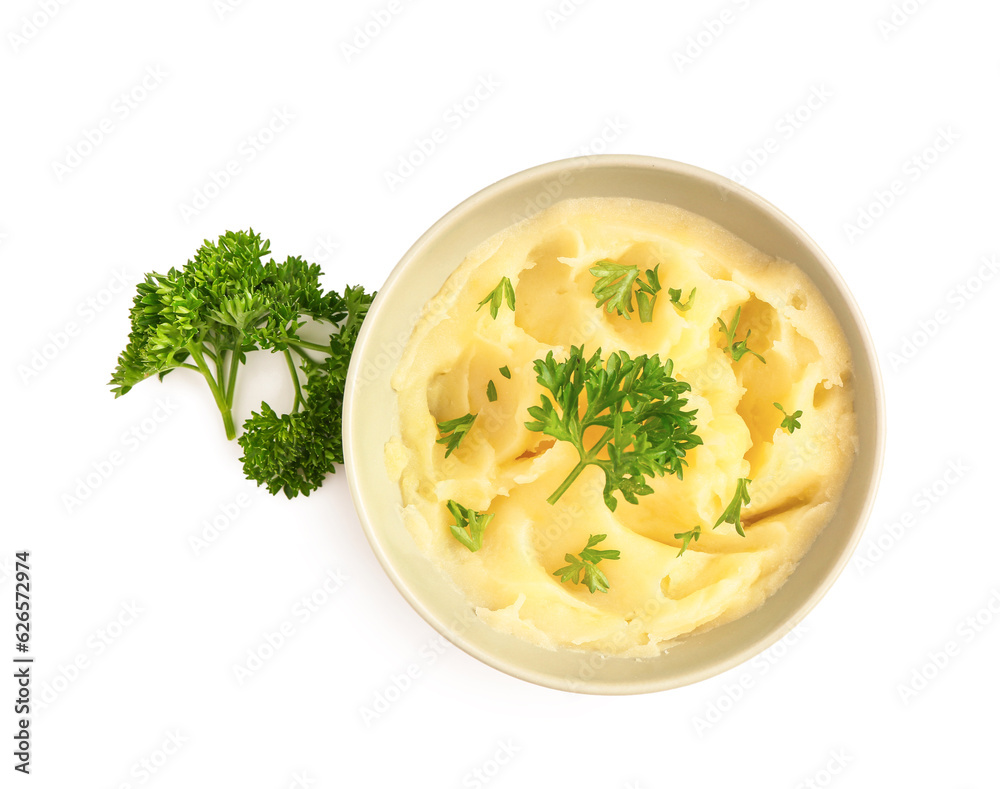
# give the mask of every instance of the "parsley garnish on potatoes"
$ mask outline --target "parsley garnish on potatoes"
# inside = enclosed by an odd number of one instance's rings
[[[780,425],[780,427],[786,430],[789,434],[793,433],[795,429],[801,428],[801,424],[798,419],[804,414],[801,410],[796,410],[793,414],[788,414],[780,403],[774,401],[773,405],[782,413],[784,417]]]
[[[750,496],[748,491],[748,487],[752,480],[747,478],[742,478],[737,480],[736,490],[732,500],[714,525],[713,529],[724,523],[729,523],[734,525],[738,534],[742,537],[746,537],[741,521],[741,509],[743,505],[750,503]]]
[[[634,285],[636,301],[641,322],[646,323],[651,322],[657,295],[661,288],[658,276],[658,266],[645,270],[646,281],[641,280],[639,267],[635,265],[622,265],[609,260],[600,260],[590,268],[590,273],[599,278],[591,291],[597,299],[597,308],[604,307],[609,314],[615,312],[630,321],[633,308],[632,298]]]
[[[543,393],[540,405],[530,407],[527,412],[536,421],[526,422],[527,428],[573,444],[579,455],[579,462],[548,500],[553,505],[589,464],[600,468],[605,476],[604,500],[611,512],[617,508],[616,491],[626,502],[638,504],[637,497],[654,492],[645,479],[670,473],[682,478],[686,452],[701,444],[702,440],[695,432],[695,411],[682,410],[688,401],[681,396],[692,387],[671,377],[674,363],[669,359],[662,363],[658,355],[630,357],[625,351],[612,352],[603,362],[600,349],[588,358],[581,347],[573,346],[567,360],[556,361],[552,352],[533,363],[538,382],[551,393],[551,398]],[[592,427],[604,428],[596,440],[585,443],[585,433]]]
[[[604,559],[618,560],[620,556],[619,550],[598,550],[593,547],[607,538],[606,534],[590,535],[584,550],[577,556],[567,553],[564,560],[570,564],[555,571],[553,575],[559,577],[561,582],[571,581],[576,584],[581,584],[581,574],[583,583],[592,594],[598,591],[607,593],[610,587],[606,576],[596,565]]]
[[[751,333],[749,328],[743,340],[737,341],[735,337],[741,314],[742,306],[739,306],[729,326],[719,316],[718,320],[719,330],[726,336],[726,344],[722,351],[729,353],[734,362],[739,361],[747,352],[758,358],[761,362],[767,364],[765,359],[761,354],[746,347]]]
[[[476,415],[469,413],[465,415],[436,424],[441,435],[435,442],[446,446],[445,458],[449,456],[459,445],[472,426],[476,419]]]
[[[449,526],[454,537],[472,552],[478,551],[482,546],[485,527],[494,519],[494,513],[487,514],[470,509],[453,500],[449,499],[446,506],[455,519],[455,523]]]
[[[494,320],[498,317],[500,307],[505,300],[510,311],[515,311],[515,292],[509,277],[503,276],[499,283],[479,304],[477,311],[489,303],[489,309],[491,316]]]

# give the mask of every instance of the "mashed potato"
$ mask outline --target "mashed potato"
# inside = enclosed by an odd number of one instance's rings
[[[480,618],[495,628],[549,648],[566,647],[637,657],[659,655],[674,639],[739,618],[762,604],[787,578],[833,514],[857,450],[849,351],[841,327],[815,286],[796,266],[758,251],[715,224],[673,206],[633,199],[567,200],[496,235],[471,252],[423,312],[391,381],[398,395],[397,436],[386,447],[386,464],[401,488],[405,523],[419,547],[466,596]],[[603,500],[604,475],[590,465],[553,506],[546,501],[580,460],[574,445],[526,429],[529,408],[542,400],[532,363],[552,350],[558,360],[581,343],[589,353],[621,350],[673,359],[675,378],[691,384],[687,409],[697,408],[696,429],[704,443],[688,452],[683,479],[669,475],[650,479],[654,493],[610,511]],[[591,265],[605,259],[658,271],[662,286],[650,323],[597,308]],[[600,563],[611,589],[597,593],[552,575],[595,534],[607,534],[599,548],[620,551],[620,559]],[[451,534],[447,500],[493,515],[479,551],[471,552]],[[728,523],[712,528],[731,500],[739,478],[749,478],[751,502],[743,510],[744,538]],[[472,413],[478,417],[458,448],[446,459],[437,423]],[[734,363],[716,319],[730,323],[741,307],[738,340],[750,329],[749,348],[765,356],[766,365],[749,352]],[[516,310],[502,306],[495,320],[479,303],[506,275],[515,286]],[[668,288],[698,289],[690,309],[682,312],[668,299]],[[789,434],[774,401],[790,412],[801,410],[801,428]],[[678,534],[700,525],[703,532],[680,557]],[[486,395],[490,380],[497,390],[495,402]]]

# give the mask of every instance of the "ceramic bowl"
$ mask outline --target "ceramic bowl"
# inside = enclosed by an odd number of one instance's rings
[[[399,591],[429,624],[468,654],[514,677],[552,688],[596,694],[624,694],[660,691],[699,681],[728,670],[767,649],[798,624],[830,588],[845,567],[862,534],[876,492],[882,464],[884,437],[883,396],[875,349],[855,301],[831,261],[790,218],[756,194],[719,175],[686,164],[642,156],[608,155],[552,162],[513,175],[478,192],[447,213],[407,251],[381,289],[359,337],[348,376],[344,418],[345,463],[355,507],[375,555]],[[820,289],[842,325],[854,358],[855,410],[861,446],[837,511],[785,584],[758,609],[735,621],[685,639],[659,657],[639,661],[565,649],[550,651],[495,631],[477,619],[468,602],[417,549],[400,516],[401,492],[385,471],[383,448],[392,434],[396,399],[389,380],[421,309],[474,247],[495,233],[563,198],[627,197],[672,203],[714,221],[759,249],[797,264]]]

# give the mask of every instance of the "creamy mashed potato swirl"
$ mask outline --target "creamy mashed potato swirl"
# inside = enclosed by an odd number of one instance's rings
[[[386,447],[386,465],[401,487],[404,521],[419,547],[466,596],[480,618],[495,628],[549,648],[566,647],[637,657],[658,655],[677,638],[730,621],[756,608],[785,581],[834,512],[857,450],[849,349],[840,326],[816,287],[796,266],[758,251],[714,223],[673,206],[627,199],[567,200],[496,235],[472,251],[422,313],[391,381],[398,395],[397,436]],[[526,429],[528,407],[541,403],[533,363],[551,350],[559,360],[581,343],[588,352],[621,350],[673,359],[675,377],[692,385],[687,408],[697,408],[697,433],[705,443],[688,452],[684,477],[652,477],[654,493],[610,512],[602,499],[603,473],[590,465],[554,506],[546,501],[580,459],[573,445]],[[659,265],[660,292],[650,323],[597,309],[590,266],[604,258],[645,269]],[[611,587],[606,595],[554,577],[567,553],[578,554],[591,534],[608,534],[600,548],[620,550],[620,560],[600,563]],[[493,515],[479,551],[473,553],[451,535],[447,500]],[[744,538],[729,523],[711,528],[732,498],[739,478],[750,478],[751,503],[743,509]],[[436,424],[471,412],[478,418],[457,449],[446,459]],[[716,319],[729,323],[742,307],[737,340],[750,330],[749,347],[765,357],[766,365],[749,353],[734,363]],[[516,311],[501,307],[496,319],[477,305],[505,275],[515,285]],[[680,312],[668,298],[667,288],[698,289],[690,310]],[[790,413],[801,409],[801,428],[787,433],[776,400]],[[703,533],[681,556],[679,534],[700,525]],[[490,380],[498,390],[495,403],[486,396]]]

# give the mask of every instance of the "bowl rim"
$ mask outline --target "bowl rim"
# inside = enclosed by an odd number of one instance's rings
[[[507,661],[473,642],[444,621],[415,594],[391,562],[360,489],[361,485],[354,461],[358,425],[354,405],[364,352],[387,299],[376,298],[361,328],[349,366],[345,388],[343,420],[344,459],[350,492],[360,523],[375,557],[395,587],[409,604],[434,630],[472,657],[508,675],[544,687],[583,694],[622,695],[658,692],[689,685],[722,674],[767,650],[793,630],[819,603],[843,572],[855,552],[871,516],[883,471],[886,437],[884,384],[877,353],[868,325],[851,291],[835,265],[815,241],[789,216],[757,193],[715,172],[679,161],[639,154],[596,154],[550,161],[513,173],[475,192],[445,213],[412,244],[393,268],[378,293],[389,293],[412,262],[442,231],[472,209],[523,182],[540,181],[571,171],[594,168],[621,168],[666,170],[703,181],[719,189],[721,194],[736,193],[789,230],[832,280],[854,323],[872,376],[875,434],[868,437],[873,443],[872,469],[865,491],[865,498],[846,545],[822,582],[781,622],[762,636],[748,642],[729,656],[688,672],[675,681],[646,679],[620,682],[565,678],[561,681],[522,664]]]

